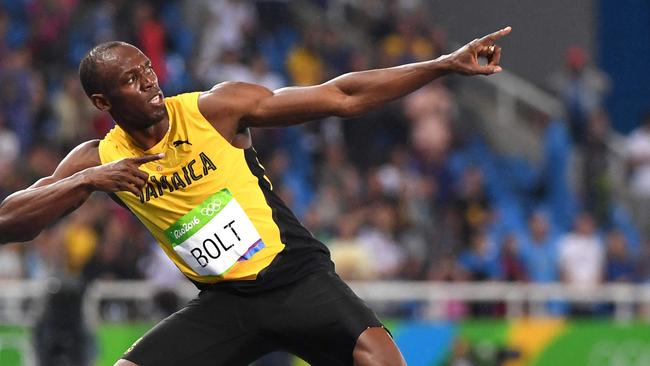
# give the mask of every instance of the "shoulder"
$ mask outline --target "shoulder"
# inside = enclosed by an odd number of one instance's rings
[[[227,115],[238,115],[240,116],[248,114],[252,109],[256,108],[260,101],[265,98],[273,95],[272,91],[260,85],[242,82],[236,82],[228,81],[216,85],[211,89],[200,94],[198,100],[199,110],[207,117]]]

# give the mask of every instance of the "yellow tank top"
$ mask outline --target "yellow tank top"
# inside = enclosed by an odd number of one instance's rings
[[[98,145],[102,165],[126,157],[135,157],[149,154],[166,153],[163,159],[142,165],[140,169],[149,174],[149,180],[140,198],[129,192],[120,192],[116,194],[150,231],[165,252],[182,272],[196,283],[205,284],[237,280],[254,280],[284,248],[279,225],[274,220],[272,211],[262,186],[271,187],[257,159],[243,150],[234,147],[219,134],[200,112],[197,105],[199,92],[164,98],[169,117],[169,130],[161,141],[148,150],[139,149],[119,126],[112,129]]]

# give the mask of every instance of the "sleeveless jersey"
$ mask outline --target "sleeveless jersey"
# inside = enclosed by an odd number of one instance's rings
[[[320,269],[333,269],[327,248],[310,234],[275,193],[253,148],[241,149],[232,146],[204,117],[198,109],[198,92],[164,98],[169,120],[169,130],[160,142],[148,150],[143,150],[135,145],[126,132],[116,125],[99,143],[99,153],[102,164],[128,157],[136,157],[150,154],[165,153],[165,158],[139,166],[141,170],[149,174],[149,179],[139,198],[129,192],[117,192],[116,195],[148,229],[177,267],[201,289],[228,286],[241,290],[253,290],[287,283]]]

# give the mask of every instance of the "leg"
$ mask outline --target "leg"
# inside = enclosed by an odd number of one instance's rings
[[[266,329],[272,332],[282,348],[297,355],[313,366],[390,365],[401,365],[405,363],[370,363],[363,361],[369,358],[373,360],[387,355],[393,357],[385,361],[402,360],[399,352],[380,322],[370,308],[333,272],[322,272],[311,275],[284,289],[277,291],[264,305],[265,311],[273,316],[259,317],[267,321]]]
[[[115,366],[170,366],[181,365],[204,366],[245,366],[272,350],[272,344],[267,340],[261,338],[256,329],[254,322],[247,317],[250,312],[246,299],[234,294],[224,292],[204,291],[184,308],[165,319],[150,330],[129,349]]]
[[[353,352],[354,366],[406,366],[406,363],[400,352],[386,330],[380,327],[374,327],[366,329],[359,337]]]

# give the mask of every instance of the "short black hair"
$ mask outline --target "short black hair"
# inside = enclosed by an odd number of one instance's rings
[[[79,75],[82,86],[85,92],[89,97],[94,94],[103,94],[105,91],[104,86],[104,81],[100,76],[98,69],[98,62],[105,57],[106,52],[115,47],[130,44],[120,41],[108,41],[100,44],[91,49],[85,57],[80,61],[79,68]]]

